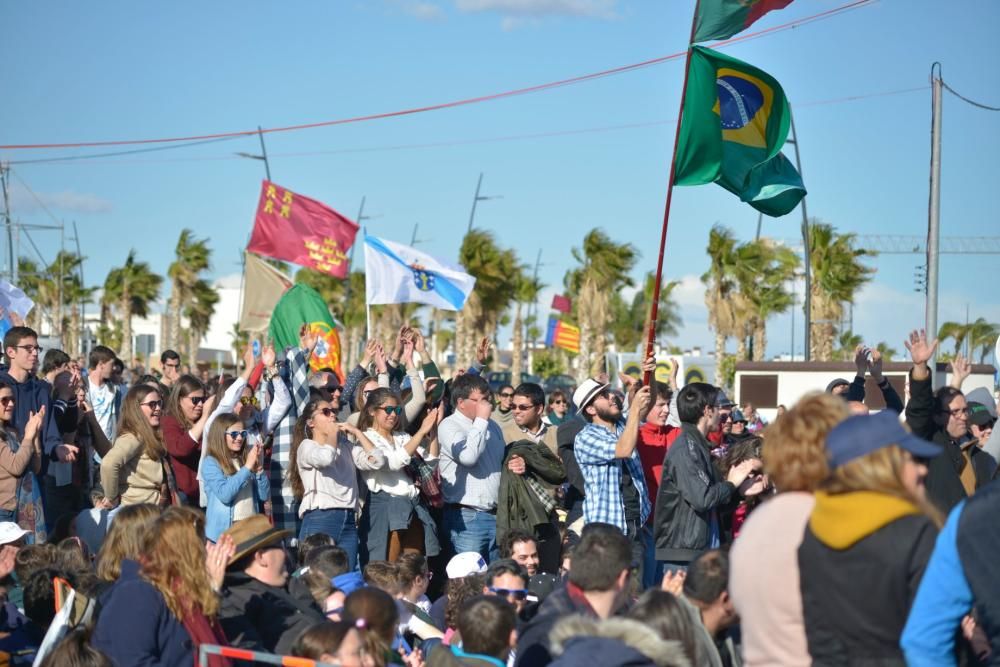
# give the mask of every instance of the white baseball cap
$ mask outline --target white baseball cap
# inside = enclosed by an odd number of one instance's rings
[[[454,556],[449,562],[446,567],[446,573],[449,579],[456,579],[463,578],[472,574],[485,573],[487,569],[487,564],[482,555],[477,552],[463,552]]]
[[[0,545],[11,543],[27,535],[29,531],[23,529],[17,524],[13,522],[0,522]]]

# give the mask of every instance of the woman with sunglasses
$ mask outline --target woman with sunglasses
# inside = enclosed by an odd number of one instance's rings
[[[561,390],[556,389],[551,392],[548,399],[547,413],[543,419],[548,424],[552,426],[558,426],[567,420],[569,408],[568,401],[566,394]]]
[[[46,410],[42,405],[37,413],[31,412],[22,436],[19,441],[17,430],[13,423],[15,412],[15,398],[12,387],[0,380],[0,521],[16,523],[28,532],[27,543],[44,543],[46,538],[44,514],[42,513],[41,492],[37,476],[41,470],[41,432]]]
[[[300,541],[313,534],[322,533],[329,535],[348,555],[350,570],[354,570],[357,562],[358,538],[356,519],[358,500],[357,471],[381,469],[385,464],[385,455],[357,428],[347,423],[337,423],[335,411],[327,400],[314,400],[305,406],[295,425],[289,463],[289,478],[295,499],[299,501]],[[346,435],[353,435],[359,444],[353,447]]]
[[[235,522],[263,512],[263,502],[269,498],[270,486],[267,475],[264,469],[261,443],[249,443],[247,430],[237,414],[227,413],[216,418],[209,431],[206,441],[207,454],[202,467],[203,485],[208,501],[206,512],[206,537],[213,542]]]
[[[183,375],[173,384],[161,422],[161,426],[165,447],[170,454],[178,490],[184,503],[190,505],[196,504],[199,497],[199,484],[197,475],[202,439],[207,421],[211,412],[211,399],[206,399],[206,391],[202,382],[192,375]]]
[[[358,427],[373,444],[384,453],[385,465],[378,469],[366,471],[362,475],[370,494],[362,515],[360,523],[363,540],[362,562],[385,560],[395,562],[403,553],[417,553],[435,557],[440,551],[434,522],[417,486],[405,469],[436,427],[440,408],[429,411],[415,434],[411,436],[400,428],[402,408],[397,397],[388,389],[380,388],[370,394],[360,418]],[[436,436],[431,441],[432,450],[424,449],[424,458],[436,458]]]
[[[142,503],[169,504],[170,500],[168,484],[168,455],[162,437],[160,426],[163,403],[160,393],[149,385],[136,385],[126,395],[122,404],[122,415],[117,428],[118,435],[111,449],[101,461],[101,480],[108,508]]]

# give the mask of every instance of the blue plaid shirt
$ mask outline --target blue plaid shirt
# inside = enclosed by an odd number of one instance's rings
[[[626,466],[639,496],[640,506],[640,526],[646,522],[651,510],[651,506],[638,453],[634,450],[628,458],[620,459],[615,457],[616,445],[624,430],[626,422],[624,418],[617,422],[613,433],[604,427],[594,424],[588,424],[575,436],[574,453],[585,482],[584,523],[602,522],[617,526],[627,534],[624,502],[621,493],[622,465]]]

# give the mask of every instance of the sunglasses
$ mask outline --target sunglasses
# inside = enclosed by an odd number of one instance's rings
[[[15,398],[12,396],[8,397],[4,397],[0,398],[0,405],[7,407],[15,402]]]
[[[525,589],[510,589],[494,587],[488,587],[489,590],[498,596],[503,597],[512,598],[519,601],[527,598],[529,591]]]
[[[562,400],[558,400],[557,401],[553,401],[552,400],[551,405],[566,405],[566,401]]]
[[[202,396],[188,396],[194,406],[201,405],[206,401],[206,397]]]
[[[227,431],[226,434],[228,437],[234,440],[238,439],[246,439],[247,435],[247,430],[241,430],[239,431]]]
[[[335,415],[335,411],[332,408],[326,407],[318,410],[321,414],[327,417],[331,417]]]
[[[149,407],[153,411],[161,409],[163,406],[163,400],[155,400],[140,404],[143,406]]]
[[[249,397],[241,397],[239,402],[243,405],[251,405],[254,407],[259,407],[259,399],[255,396],[251,396]]]
[[[498,395],[502,398],[512,398],[515,394],[511,392],[503,392]]]
[[[402,414],[403,410],[402,406],[381,406],[379,409],[383,410],[387,416],[394,414],[398,416],[398,415]]]
[[[511,408],[515,411],[527,411],[537,407],[533,404],[513,404]]]

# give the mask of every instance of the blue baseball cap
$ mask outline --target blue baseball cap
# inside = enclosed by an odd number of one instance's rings
[[[884,410],[876,414],[851,416],[833,427],[827,435],[826,446],[831,466],[837,468],[855,459],[887,446],[895,444],[919,458],[932,458],[943,452],[941,447],[916,436],[905,429],[898,419],[898,415],[890,410]]]

